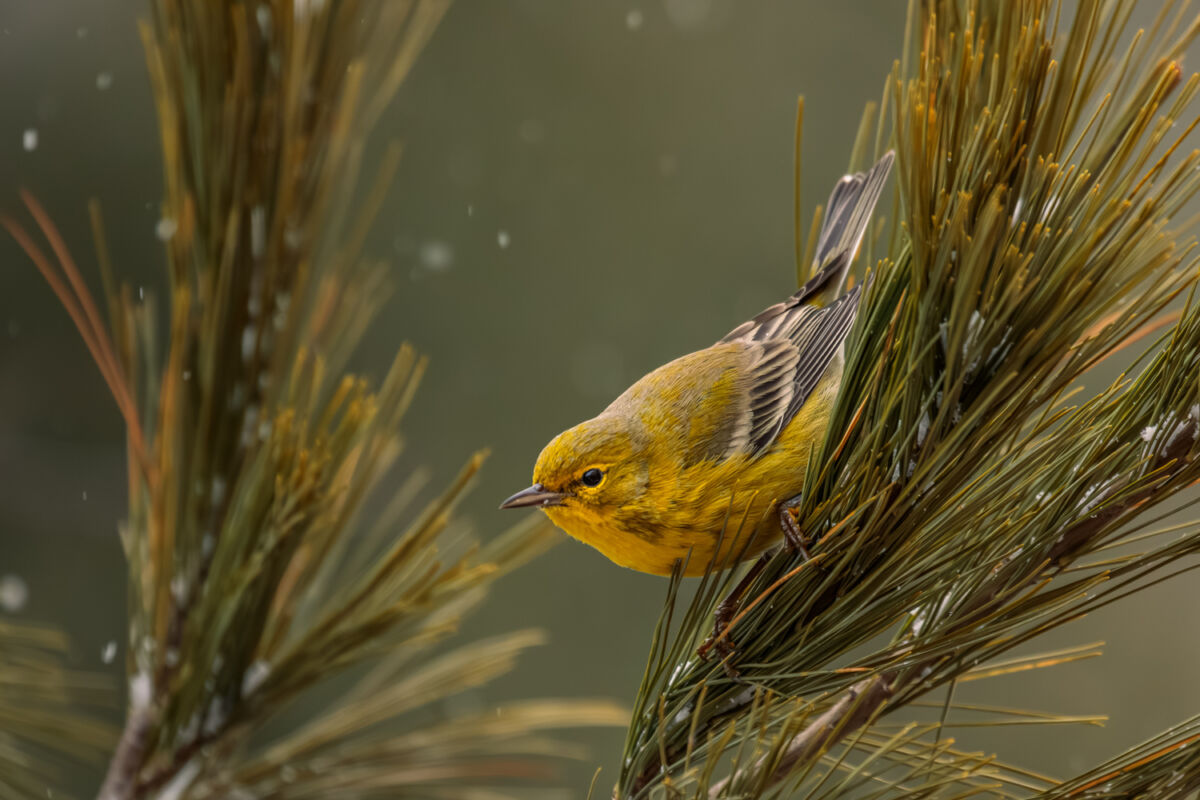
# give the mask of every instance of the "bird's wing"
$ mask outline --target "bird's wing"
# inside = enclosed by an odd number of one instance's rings
[[[867,230],[874,208],[878,201],[894,160],[894,153],[889,151],[867,172],[844,176],[834,187],[827,202],[822,225],[816,246],[811,278],[804,285],[800,292],[808,303],[815,305],[825,305],[840,295],[847,274]]]
[[[824,308],[807,305],[795,297],[769,308],[722,339],[722,343],[738,342],[745,345],[747,401],[743,419],[734,421],[734,426],[745,434],[730,439],[729,450],[754,455],[766,449],[795,415],[811,393],[839,350],[853,322],[860,293],[855,289]]]
[[[694,455],[699,458],[758,454],[770,446],[807,400],[839,350],[853,322],[860,296],[857,289],[838,296],[891,168],[895,155],[889,151],[869,171],[843,177],[830,195],[816,249],[812,278],[795,294],[734,329],[707,352],[707,358],[716,363],[715,351],[738,350],[739,397],[725,398],[720,419],[693,419],[693,426],[706,431],[706,447]],[[679,368],[695,379],[697,364]],[[710,376],[715,391],[717,376]]]

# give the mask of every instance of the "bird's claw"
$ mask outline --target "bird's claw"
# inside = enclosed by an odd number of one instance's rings
[[[727,676],[734,680],[740,679],[740,673],[731,663],[730,658],[736,651],[736,643],[729,637],[727,630],[738,609],[738,598],[731,595],[723,600],[718,606],[714,615],[714,623],[713,630],[697,650],[697,655],[704,659],[708,658],[710,652],[715,650],[717,656],[722,660],[721,664]]]
[[[718,605],[714,615],[713,631],[698,648],[697,655],[705,660],[713,650],[722,660],[722,667],[731,680],[740,680],[740,673],[730,662],[737,649],[737,645],[727,631],[734,621],[739,610],[742,598],[750,584],[764,568],[773,553],[769,552],[761,557],[736,586]],[[800,552],[806,561],[812,559],[808,549],[809,542],[802,532],[791,511],[800,505],[802,497],[798,495],[779,505],[780,524],[786,544],[791,550]]]
[[[790,549],[801,554],[807,562],[811,557],[808,547],[811,542],[802,532],[796,519],[792,514],[792,510],[798,507],[802,500],[801,494],[779,505],[780,525],[785,541]]]

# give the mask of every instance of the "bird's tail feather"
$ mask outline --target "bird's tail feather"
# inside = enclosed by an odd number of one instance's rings
[[[800,293],[807,304],[824,306],[842,294],[846,275],[864,236],[894,160],[894,153],[889,151],[867,172],[844,176],[833,188],[826,207],[822,226],[816,246],[812,278],[805,284]]]

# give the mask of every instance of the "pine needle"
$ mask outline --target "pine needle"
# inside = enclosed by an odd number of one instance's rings
[[[677,625],[666,612],[636,704],[616,794],[630,800],[654,796],[669,783],[677,797],[831,796],[886,782],[863,796],[963,797],[986,791],[1025,798],[1048,788],[1037,781],[998,788],[936,771],[945,754],[940,722],[923,734],[910,726],[909,706],[951,682],[1006,674],[1094,657],[1094,646],[1011,660],[1010,651],[1088,612],[1190,568],[1200,552],[1200,528],[1190,523],[1172,541],[1144,537],[1141,529],[1200,478],[1200,315],[1194,240],[1179,212],[1200,190],[1200,153],[1187,151],[1185,139],[1200,119],[1198,78],[1185,79],[1177,59],[1200,28],[1200,19],[1176,2],[1163,3],[1164,23],[1127,41],[1128,4],[1081,3],[1075,13],[1051,0],[1005,3],[945,0],[911,4],[902,59],[886,82],[891,136],[875,134],[875,157],[888,145],[896,150],[897,222],[886,258],[874,265],[847,348],[842,386],[825,440],[808,473],[797,521],[815,542],[815,568],[800,569],[802,557],[780,551],[753,582],[737,618],[736,651],[725,665],[694,656],[728,575],[707,575]],[[1075,390],[1098,362],[1135,355],[1126,375],[1090,396]],[[851,166],[862,166],[872,127],[868,114],[859,130]],[[1098,721],[1090,717],[994,718],[992,724]],[[982,724],[951,703],[946,727]],[[885,760],[905,766],[902,780],[875,774]],[[901,747],[896,734],[932,737],[920,749]],[[867,754],[846,778],[845,746]],[[1090,558],[1118,546],[1119,557]]]
[[[497,579],[545,550],[555,538],[547,524],[522,524],[481,546],[454,532],[455,510],[486,458],[481,451],[439,492],[399,475],[400,428],[427,364],[410,346],[401,347],[381,381],[350,373],[346,367],[390,290],[387,270],[363,250],[403,151],[394,142],[379,164],[365,162],[368,137],[447,9],[447,0],[346,0],[342,2],[154,0],[140,29],[158,115],[166,185],[159,228],[166,255],[165,327],[153,298],[138,303],[120,282],[119,254],[110,254],[97,207],[91,209],[108,309],[107,324],[55,226],[30,194],[24,199],[55,260],[14,220],[0,219],[40,270],[76,325],[127,426],[130,456],[129,515],[121,530],[129,571],[128,713],[99,796],[104,800],[152,797],[391,797],[400,792],[477,794],[551,776],[554,759],[580,757],[579,747],[547,730],[627,723],[627,713],[603,701],[546,700],[508,706],[485,718],[414,713],[512,670],[520,654],[543,639],[535,630],[440,650]],[[46,741],[61,725],[31,706],[27,738],[64,751],[83,746],[74,738]],[[373,502],[405,486],[391,506]],[[0,718],[18,708],[0,695]],[[34,676],[21,673],[13,681],[35,686]],[[363,172],[374,173],[364,194],[359,185]]]

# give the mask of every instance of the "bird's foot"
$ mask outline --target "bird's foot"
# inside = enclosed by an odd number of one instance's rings
[[[727,629],[738,612],[741,598],[732,593],[718,604],[714,614],[714,623],[712,632],[702,644],[697,652],[700,657],[707,658],[710,651],[715,651],[718,658],[722,659],[722,666],[727,676],[736,681],[741,677],[739,671],[730,663],[730,658],[736,651],[736,642],[727,634]]]
[[[794,551],[801,553],[805,561],[812,560],[808,547],[811,543],[810,539],[803,534],[792,512],[796,508],[802,503],[802,495],[798,495],[780,504],[779,509],[780,526],[787,546]]]
[[[741,676],[729,659],[737,650],[736,642],[729,635],[729,629],[737,619],[743,597],[752,582],[757,578],[775,552],[769,551],[760,557],[736,586],[718,605],[715,611],[713,631],[697,650],[697,655],[706,659],[713,650],[722,660],[722,665],[727,675],[735,681]],[[801,531],[792,511],[800,505],[803,496],[798,495],[779,505],[779,519],[786,546],[793,551],[801,553],[805,561],[812,560],[808,548],[811,542]]]
[[[713,649],[722,660],[722,666],[727,676],[734,680],[740,680],[740,674],[729,659],[736,651],[736,644],[729,634],[729,630],[735,621],[740,610],[742,598],[752,582],[763,570],[773,553],[769,552],[762,555],[739,582],[718,605],[715,611],[713,631],[697,650],[697,655],[705,660]]]

